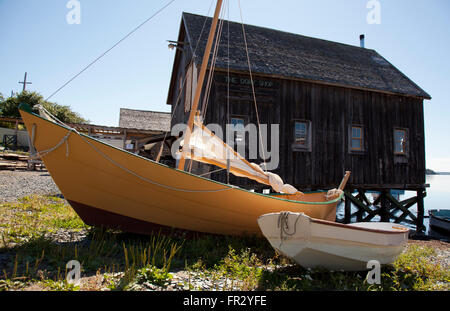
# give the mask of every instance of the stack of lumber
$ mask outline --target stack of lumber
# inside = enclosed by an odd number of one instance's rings
[[[24,170],[29,169],[30,156],[26,155],[18,154],[14,153],[10,153],[4,152],[5,153],[0,153],[0,170]]]

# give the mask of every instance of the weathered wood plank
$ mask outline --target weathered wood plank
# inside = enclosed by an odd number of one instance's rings
[[[280,164],[276,172],[286,181],[303,190],[310,189],[324,189],[336,186],[345,170],[352,170],[352,175],[348,185],[354,188],[370,190],[398,189],[417,190],[424,187],[425,175],[425,165],[423,117],[423,99],[336,86],[263,75],[254,74],[254,80],[274,82],[270,88],[256,87],[256,96],[261,123],[280,124],[279,153]],[[227,111],[227,84],[223,82],[227,72],[216,72],[208,106],[206,122],[217,123],[225,126],[229,114],[248,116],[248,122],[256,124],[256,114],[252,99],[250,86],[237,83],[230,85],[230,111]],[[294,123],[296,119],[311,121],[312,146],[310,151],[292,151],[292,144],[294,140]],[[393,153],[394,143],[393,130],[396,127],[408,128],[410,135],[408,153],[403,164]],[[364,126],[364,151],[360,153],[350,153],[349,148],[349,126],[356,123]],[[185,122],[184,103],[177,106],[173,124]],[[181,58],[176,67],[178,71],[177,78],[182,77],[185,72],[187,59]],[[238,186],[248,186],[256,183],[241,178],[233,180],[229,182],[236,181]],[[242,78],[249,77],[246,73],[231,72],[231,76]],[[214,174],[221,177],[225,182],[225,173]]]

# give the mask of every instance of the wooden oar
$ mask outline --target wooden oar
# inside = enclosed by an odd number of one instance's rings
[[[342,180],[338,189],[341,190],[343,190],[344,189],[349,178],[351,173],[351,171],[346,171],[345,175]]]
[[[331,200],[338,197],[342,192],[346,185],[351,173],[351,171],[346,171],[346,172],[338,188],[339,189],[335,189],[329,190],[325,196],[326,200]]]

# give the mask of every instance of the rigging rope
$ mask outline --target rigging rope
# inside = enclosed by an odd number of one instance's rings
[[[223,170],[224,170],[224,168],[220,168],[213,171],[211,171],[198,175],[198,176],[202,177],[207,175],[210,174],[219,172]]]
[[[169,190],[185,192],[192,193],[212,193],[230,190],[237,187],[231,186],[224,188],[212,190],[195,190],[179,188],[166,185],[160,183],[149,179],[138,174],[132,171],[118,163],[112,159],[107,155],[91,143],[88,139],[66,124],[58,119],[42,106],[38,108],[41,109],[57,123],[65,126],[69,131],[54,147],[48,149],[43,152],[43,157],[60,147],[65,141],[67,145],[67,141],[71,133],[73,132],[77,133],[80,138],[84,141],[99,154],[114,165],[127,172],[144,181],[152,184]],[[66,151],[66,157],[68,157],[68,148]]]
[[[207,83],[206,85],[205,94],[202,105],[202,110],[201,114],[203,118],[204,119],[205,119],[207,108],[208,107],[210,94],[214,72],[215,67],[221,39],[223,27],[224,22],[225,10],[221,10],[221,17],[219,23],[216,37],[215,44],[212,56],[210,69],[208,75]],[[227,5],[229,1],[227,1],[225,5]]]
[[[212,0],[206,17],[205,18],[201,31],[191,58],[190,63],[194,64],[193,63],[200,40],[204,31],[205,26],[208,19],[207,15],[208,16],[211,10],[214,0]],[[183,79],[182,85],[180,89],[172,112],[170,121],[172,121],[177,108],[181,98],[185,85],[187,79],[187,75],[185,75]],[[161,143],[160,149],[158,153],[157,157],[155,161],[159,163],[163,151],[165,140],[166,142],[168,132],[166,132],[164,136],[163,140]]]
[[[60,140],[60,142],[55,145],[55,146],[48,149],[44,150],[40,152],[36,152],[35,154],[31,155],[30,156],[31,159],[36,159],[41,158],[47,155],[58,148],[64,143],[66,143],[66,157],[70,156],[69,155],[69,149],[67,140],[72,132],[77,132],[75,129],[71,128],[69,132]]]
[[[75,129],[61,121],[53,115],[41,105],[37,105],[34,107],[39,107],[40,111],[44,112],[47,119],[53,120],[55,122],[60,124],[70,131],[53,147],[43,151],[42,153],[44,157],[58,148],[66,141],[66,157],[70,156],[68,155],[68,139],[71,133],[74,132],[83,140],[88,144],[98,153],[114,165],[139,178],[144,181],[170,190],[177,191],[195,193],[211,193],[224,191],[239,188],[230,184],[228,188],[217,189],[213,190],[196,190],[184,189],[170,186],[158,183],[142,176],[130,170],[116,162],[109,157],[104,153],[97,148],[87,139]],[[339,197],[327,202],[304,202],[296,200],[299,203],[303,203],[315,205],[324,205],[334,203],[341,199],[343,193],[341,190]]]
[[[104,52],[98,57],[90,63],[78,73],[70,79],[44,100],[46,101],[48,100],[56,94],[62,89],[74,80],[90,67],[103,57],[122,42],[125,40],[144,25],[160,13],[170,5],[177,0],[172,0],[169,2],[161,8],[139,25],[117,42],[110,48]]]
[[[263,142],[260,124],[259,116],[256,98],[253,77],[251,67],[249,54],[247,41],[245,29],[242,12],[240,1],[241,0],[238,0],[242,28],[245,46],[246,53],[249,72],[251,83],[253,99],[256,112],[257,121],[258,125],[258,129],[261,147],[262,149],[264,166],[263,170],[267,172],[266,165],[265,148]]]

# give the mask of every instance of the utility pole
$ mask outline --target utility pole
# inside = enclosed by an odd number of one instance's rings
[[[18,82],[19,84],[23,84],[23,91],[27,90],[26,89],[26,85],[28,84],[32,84],[32,82],[27,82],[27,72],[25,72],[24,81],[22,82]]]

